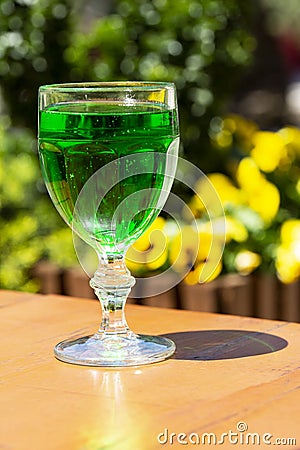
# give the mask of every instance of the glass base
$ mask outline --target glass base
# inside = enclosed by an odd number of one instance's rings
[[[104,335],[98,334],[82,337],[74,340],[69,339],[61,342],[55,346],[54,351],[55,357],[64,362],[80,365],[92,366],[121,367],[141,365],[158,362],[166,359],[172,355],[175,350],[175,343],[169,339],[160,336],[138,335],[131,332],[125,335]]]

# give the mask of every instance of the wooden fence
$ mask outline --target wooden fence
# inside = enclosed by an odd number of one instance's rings
[[[130,298],[128,302],[161,307],[223,313],[289,321],[300,322],[300,281],[285,286],[275,278],[267,275],[245,276],[245,277],[234,274],[230,274],[219,278],[210,283],[199,285],[189,286],[182,282],[172,289],[154,297],[138,298]],[[89,286],[87,275],[79,268],[74,268],[64,271],[47,262],[40,262],[33,272],[40,282],[40,292],[46,294],[53,293],[88,298],[95,298],[93,291]],[[147,289],[147,282],[144,288]]]

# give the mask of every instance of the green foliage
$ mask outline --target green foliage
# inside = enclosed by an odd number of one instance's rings
[[[69,68],[64,60],[63,53],[69,42],[72,17],[71,10],[71,3],[67,1],[53,0],[3,0],[0,5],[0,83],[8,112],[12,116],[14,125],[22,124],[34,130],[36,126],[37,87],[42,84],[61,82],[69,79]]]
[[[0,78],[1,94],[5,102],[1,102],[0,133],[0,287],[4,288],[36,291],[38,286],[32,275],[31,270],[39,259],[48,258],[65,266],[73,264],[76,259],[73,248],[70,244],[71,231],[65,226],[52,205],[47,195],[41,178],[35,140],[37,115],[37,97],[38,87],[42,84],[69,81],[69,68],[64,59],[64,50],[69,44],[72,26],[71,2],[55,0],[5,0],[0,3]],[[60,257],[55,251],[56,247],[61,249]]]
[[[204,0],[200,1],[180,0],[174,2],[170,0],[115,0],[112,13],[100,19],[95,19],[89,33],[83,33],[80,27],[75,27],[74,3],[70,0],[4,0],[0,6],[0,84],[7,108],[13,119],[14,124],[24,124],[32,129],[36,129],[36,107],[38,85],[72,81],[125,79],[140,80],[169,80],[175,82],[178,90],[183,148],[186,156],[205,170],[214,167],[217,161],[211,149],[207,131],[212,118],[223,113],[228,100],[235,89],[243,68],[249,65],[256,40],[248,31],[255,4],[241,0]]]
[[[38,85],[72,81],[125,79],[138,80],[170,80],[176,83],[178,91],[183,146],[185,155],[204,169],[217,169],[215,155],[209,142],[208,132],[212,117],[222,114],[228,99],[235,88],[243,68],[249,65],[255,42],[247,29],[253,3],[240,0],[177,0],[114,0],[112,13],[100,19],[95,19],[89,34],[75,29],[75,6],[73,0],[2,0],[0,4],[0,86],[1,90],[0,143],[0,284],[1,288],[36,290],[37,286],[31,277],[30,270],[40,258],[49,258],[64,267],[76,262],[70,231],[60,219],[43,188],[35,146]]]
[[[175,81],[178,92],[182,139],[185,156],[204,169],[215,168],[216,162],[210,145],[207,131],[211,120],[214,116],[223,113],[226,103],[235,89],[243,69],[249,65],[255,41],[248,31],[248,22],[251,15],[251,3],[237,0],[203,0],[202,2],[186,0],[173,1],[169,0],[116,0],[113,13],[95,22],[90,32],[86,35],[79,32],[74,34],[71,45],[65,54],[69,65],[73,67],[71,75],[75,80],[117,80],[122,79]]]
[[[38,290],[38,285],[32,277],[31,270],[38,261],[43,258],[48,258],[65,266],[73,264],[76,259],[71,241],[71,231],[63,224],[46,194],[38,190],[44,190],[42,183],[36,150],[36,143],[33,133],[28,129],[11,127],[10,122],[7,116],[2,116],[0,122],[0,230],[0,288],[29,290],[34,291]],[[60,257],[58,253],[58,247],[60,251]]]

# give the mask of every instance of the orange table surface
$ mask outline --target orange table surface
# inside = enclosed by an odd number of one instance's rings
[[[18,292],[0,291],[1,321],[1,396],[0,449],[33,450],[153,450],[163,448],[272,448],[300,449],[300,324],[226,315],[127,305],[127,319],[133,331],[146,334],[167,335],[175,341],[177,348],[175,355],[167,361],[150,365],[116,369],[78,366],[59,362],[53,355],[53,346],[63,339],[79,333],[89,334],[97,330],[100,319],[100,308],[97,301],[53,295],[45,296]]]

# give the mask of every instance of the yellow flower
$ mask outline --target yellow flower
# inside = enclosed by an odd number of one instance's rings
[[[226,241],[229,242],[233,239],[237,242],[243,242],[247,240],[248,236],[248,232],[244,224],[242,223],[238,220],[230,216],[226,216]]]
[[[200,232],[199,235],[199,246],[197,256],[197,261],[201,261],[199,262],[205,261],[208,257],[211,250],[212,245],[213,237],[212,233],[206,232]]]
[[[199,249],[199,245],[200,241],[198,232],[190,226],[185,226],[181,228],[181,229],[172,240],[170,244],[169,256],[171,265],[174,270],[180,273],[192,267],[195,263]]]
[[[150,248],[151,244],[151,238],[150,240],[151,235],[154,230],[158,230],[162,231],[164,228],[166,223],[165,219],[161,217],[157,217],[150,226],[139,238],[132,246],[135,249],[142,252],[147,250]]]
[[[295,281],[300,275],[300,220],[296,219],[290,219],[285,221],[282,225],[280,234],[281,238],[281,245],[278,247],[276,257],[276,266],[277,274],[280,280],[285,283],[289,283]]]
[[[209,220],[205,222],[197,222],[197,228],[199,233],[200,245],[203,240],[204,235],[205,236],[209,237],[209,242],[217,241],[219,245],[224,245],[226,240],[226,221],[225,217],[216,217]],[[213,241],[212,239],[213,236]]]
[[[183,213],[187,221],[190,214],[190,210],[195,218],[200,217],[206,209],[205,205],[202,201],[198,195],[194,195],[191,199],[188,204],[188,209],[184,208]]]
[[[265,176],[260,171],[257,165],[253,159],[247,156],[240,161],[237,171],[237,179],[246,196],[247,202],[250,207],[259,214],[266,223],[271,222],[277,214],[280,204],[280,194],[278,188],[270,182],[266,180]]]
[[[203,272],[207,266],[207,263],[201,263],[196,266],[195,269],[190,271],[185,278],[185,283],[189,285],[192,285],[205,282],[210,282],[214,280],[221,273],[222,269],[222,263],[220,260],[217,265],[218,266],[215,266],[213,271],[207,278],[203,279]]]
[[[253,140],[254,147],[251,152],[252,157],[260,169],[265,172],[271,172],[275,170],[278,166],[282,158],[286,156],[285,142],[281,134],[273,132],[265,131],[259,131],[254,135]]]
[[[212,129],[210,134],[213,142],[221,149],[229,149],[232,145],[235,134],[239,139],[243,140],[247,147],[250,147],[251,143],[251,138],[252,134],[256,131],[257,127],[254,123],[241,117],[237,115],[230,115],[221,120],[220,118],[216,118],[218,124],[217,129]]]
[[[276,260],[275,264],[278,278],[284,283],[290,283],[295,281],[299,278],[300,274],[300,244],[298,241],[297,245],[292,246],[286,245],[280,245],[277,250]]]
[[[160,230],[156,230],[152,232],[151,239],[151,245],[150,249],[146,253],[146,261],[147,267],[151,270],[156,270],[163,266],[167,260],[168,256],[167,242],[165,237]]]
[[[300,220],[296,219],[289,219],[284,222],[281,227],[281,240],[283,244],[288,244],[288,245],[296,241],[300,242]]]
[[[168,256],[167,241],[167,237],[164,232],[165,220],[159,216],[155,220],[142,236],[129,248],[126,254],[126,264],[129,270],[133,272],[138,272],[143,268],[147,268],[151,270],[156,270],[163,266],[167,260]]]
[[[240,252],[236,255],[235,262],[235,266],[239,273],[243,275],[247,275],[254,271],[261,263],[261,256],[258,254],[251,251],[245,250]]]
[[[195,190],[198,196],[194,196],[191,202],[190,207],[193,212],[198,210],[200,211],[205,210],[205,207],[211,205],[212,201],[215,201],[216,194],[212,191],[215,190],[223,206],[224,207],[229,204],[237,205],[243,202],[243,196],[241,192],[232,182],[226,175],[219,173],[213,173],[209,174],[207,178],[202,178],[196,183]]]
[[[281,135],[285,142],[285,144],[289,146],[290,147],[288,148],[293,147],[299,155],[300,151],[300,130],[297,128],[292,126],[288,126],[283,128],[277,132]]]
[[[232,133],[236,132],[238,125],[238,116],[230,115],[232,116],[227,116],[223,121],[223,126],[222,128]]]
[[[267,223],[271,222],[277,214],[280,204],[280,194],[278,188],[273,184],[267,181],[266,181],[261,185],[261,189],[249,195],[248,200],[249,206],[261,216],[263,220]]]
[[[138,273],[142,271],[145,267],[145,260],[142,253],[137,255],[136,252],[132,253],[132,247],[130,247],[127,252],[125,258],[126,266],[129,270],[130,272],[134,273]]]
[[[250,145],[251,140],[253,135],[257,129],[257,125],[253,122],[242,117],[241,116],[232,114],[227,117],[224,121],[224,128],[229,130],[237,135],[241,139]]]
[[[294,127],[285,127],[278,131],[278,133],[283,139],[285,143],[285,154],[283,154],[279,163],[279,169],[284,172],[285,172],[291,168],[293,162],[296,158],[297,154],[300,155],[300,130]]]
[[[191,284],[210,281],[220,274],[222,267],[221,259],[223,247],[223,241],[221,236],[214,236],[211,232],[203,231],[199,231],[189,226],[185,226],[175,237],[171,243],[170,248],[170,253],[169,257],[173,269],[178,272],[183,274],[188,272],[185,278],[186,282]]]
[[[244,191],[248,192],[254,191],[260,188],[261,184],[264,182],[265,178],[261,173],[257,165],[253,159],[249,157],[244,157],[240,162],[238,166],[236,175],[238,183]]]
[[[231,147],[233,141],[233,137],[231,132],[229,131],[231,130],[225,129],[223,128],[222,130],[218,132],[214,138],[214,140],[217,146],[222,149]]]

